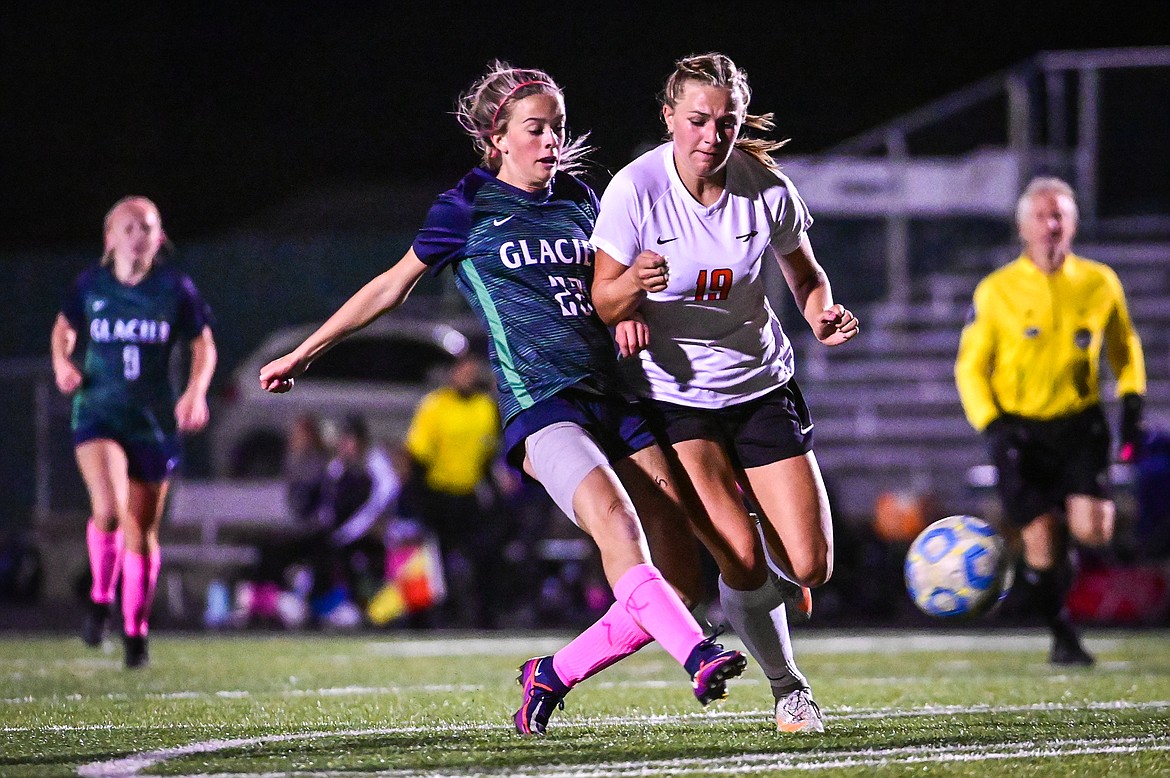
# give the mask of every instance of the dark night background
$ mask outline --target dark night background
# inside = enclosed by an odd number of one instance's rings
[[[757,3],[379,3],[335,2],[30,4],[0,11],[0,167],[4,198],[0,252],[99,245],[100,220],[111,203],[130,191],[155,198],[176,244],[246,225],[296,192],[417,180],[444,189],[475,160],[450,113],[455,97],[493,57],[548,69],[567,91],[571,130],[592,130],[600,185],[640,143],[659,137],[655,95],[675,58],[687,53],[718,49],[731,55],[752,77],[755,110],[776,111],[779,136],[790,137],[792,153],[813,153],[1044,50],[1166,44],[1170,38],[1150,10],[1154,4],[1051,2],[829,2]]]
[[[100,254],[102,216],[126,194],[145,194],[158,204],[181,266],[189,270],[215,309],[220,362],[213,388],[212,424],[239,360],[278,327],[322,319],[364,282],[402,255],[433,196],[449,187],[478,160],[451,113],[456,98],[494,58],[548,70],[566,90],[570,133],[590,132],[595,165],[589,179],[599,190],[640,146],[662,138],[656,95],[678,56],[715,50],[729,54],[751,77],[754,113],[776,112],[776,137],[790,138],[790,154],[814,154],[1046,51],[1170,45],[1164,3],[933,0],[625,3],[275,2],[71,3],[47,0],[0,7],[0,261],[8,299],[0,313],[0,406],[5,412],[5,444],[0,447],[0,531],[26,525],[34,498],[34,441],[49,438],[54,504],[77,511],[85,500],[69,449],[66,402],[48,389],[48,336],[63,287]],[[1110,84],[1103,102],[1131,125],[1101,136],[1111,167],[1102,181],[1102,207],[1123,203],[1130,213],[1170,212],[1170,150],[1164,129],[1170,83],[1164,68],[1157,78]],[[822,262],[852,301],[881,286],[883,253],[858,251],[862,229],[851,225],[813,237]],[[34,437],[35,380],[56,404],[50,434]],[[206,433],[188,447],[190,474],[207,474]],[[974,129],[965,117],[944,130],[943,145],[967,142]],[[410,304],[436,311],[421,285]],[[993,223],[1005,243],[1011,232],[1006,220]]]

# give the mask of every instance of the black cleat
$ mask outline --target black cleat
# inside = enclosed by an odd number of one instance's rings
[[[83,642],[89,647],[100,647],[103,643],[109,629],[111,620],[111,612],[110,605],[97,603],[90,600],[87,604],[85,620],[83,624],[81,635]]]
[[[149,664],[149,660],[147,638],[143,636],[134,637],[124,636],[125,662],[126,669],[137,669],[145,667]]]
[[[1085,650],[1073,629],[1069,628],[1056,631],[1054,635],[1052,646],[1049,656],[1049,663],[1054,665],[1090,667],[1095,663],[1094,657]]]

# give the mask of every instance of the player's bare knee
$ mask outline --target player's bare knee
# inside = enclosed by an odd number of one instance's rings
[[[1097,524],[1086,528],[1073,529],[1071,533],[1078,544],[1090,548],[1100,548],[1108,546],[1112,540],[1112,527],[1101,524]]]
[[[730,588],[741,591],[754,591],[764,585],[768,579],[766,571],[759,571],[742,568],[737,568],[729,570],[721,570],[720,574],[724,581]]]
[[[802,561],[792,560],[792,574],[796,582],[805,587],[814,588],[822,585],[828,581],[832,573],[832,565],[825,557],[816,557]]]
[[[611,500],[603,512],[603,520],[608,533],[624,541],[639,542],[642,536],[642,530],[637,516],[628,502],[616,494]]]

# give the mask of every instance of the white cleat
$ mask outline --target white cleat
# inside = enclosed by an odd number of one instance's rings
[[[824,733],[824,725],[819,707],[812,697],[810,689],[800,688],[790,693],[785,697],[777,702],[775,710],[776,725],[779,731],[793,733]]]

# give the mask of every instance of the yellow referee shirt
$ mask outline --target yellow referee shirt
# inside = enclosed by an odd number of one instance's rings
[[[1117,381],[1117,395],[1146,393],[1146,378],[1142,345],[1129,317],[1122,286],[1114,271],[1104,264],[1070,254],[1058,271],[1046,275],[1025,255],[984,277],[975,290],[972,309],[962,333],[955,369],[956,383],[966,418],[979,431],[1003,412],[1041,421],[1077,413],[1100,402],[1099,365],[1103,346]]]
[[[457,495],[467,495],[473,493],[477,484],[487,474],[500,442],[500,419],[496,401],[484,392],[465,397],[452,389],[444,387],[431,392],[421,400],[406,436],[405,445],[410,455],[424,467],[427,486],[436,491]]]

